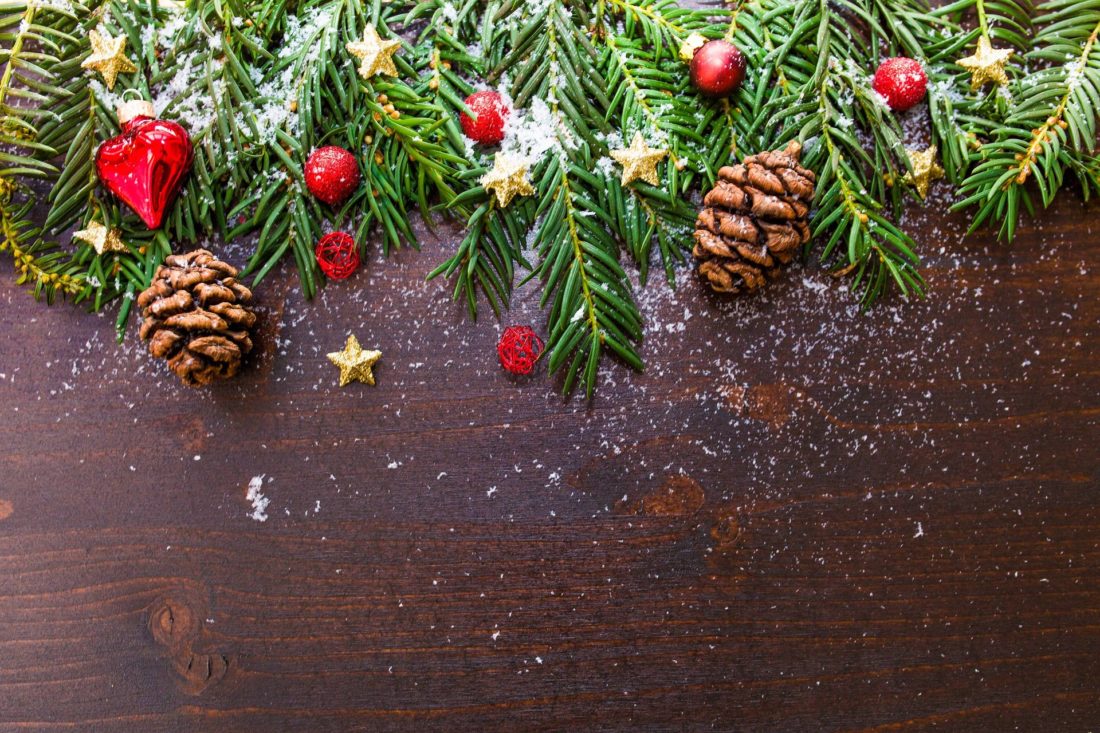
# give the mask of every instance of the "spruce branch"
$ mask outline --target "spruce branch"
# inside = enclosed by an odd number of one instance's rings
[[[1012,241],[1022,208],[1033,213],[1035,208],[1027,185],[1034,180],[1043,207],[1049,206],[1064,183],[1067,172],[1075,174],[1086,193],[1099,189],[1089,161],[1096,147],[1097,116],[1100,105],[1100,3],[1051,0],[1040,5],[1034,49],[1026,57],[1038,67],[1012,84],[1013,104],[1005,121],[973,155],[973,170],[959,188],[964,197],[953,209],[976,207],[971,232],[989,220],[1001,220],[1000,236]]]

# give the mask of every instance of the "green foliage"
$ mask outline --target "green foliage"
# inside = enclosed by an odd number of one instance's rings
[[[449,214],[468,223],[454,253],[431,274],[454,279],[454,294],[475,317],[482,301],[498,316],[507,307],[517,277],[539,282],[548,316],[546,361],[568,392],[579,385],[591,397],[605,354],[641,370],[642,324],[627,267],[644,283],[655,266],[670,280],[689,256],[698,193],[713,184],[721,165],[797,138],[804,144],[803,162],[819,175],[812,228],[820,257],[850,281],[865,306],[892,289],[908,295],[922,293],[916,243],[895,224],[909,189],[902,182],[910,167],[900,123],[870,87],[872,73],[885,56],[906,55],[922,61],[930,80],[927,115],[949,181],[961,184],[961,207],[976,207],[974,226],[998,219],[1010,239],[1021,207],[1031,210],[1033,188],[1047,207],[1070,174],[1088,191],[1100,189],[1095,143],[1100,102],[1100,0],[1047,0],[1035,12],[1029,0],[958,0],[932,8],[927,0],[737,0],[726,9],[688,10],[673,0],[195,0],[183,7],[150,0],[53,0],[44,4],[8,0],[0,16],[0,248],[13,254],[19,279],[47,301],[63,295],[97,309],[120,298],[119,327],[124,327],[133,300],[171,249],[216,238],[254,244],[245,273],[258,283],[286,258],[294,259],[307,297],[323,284],[311,250],[328,228],[351,228],[364,245],[376,231],[385,252],[415,242],[410,217]],[[154,234],[97,184],[93,160],[99,142],[119,132],[113,108],[126,95],[153,100],[161,116],[183,121],[197,148],[194,168],[164,227]],[[535,193],[501,209],[480,185],[495,152],[471,146],[457,125],[467,95],[487,85],[510,95],[518,139],[504,143],[528,156]],[[740,92],[727,100],[705,100],[691,88],[679,48],[693,34],[733,41],[747,58],[750,71]],[[311,150],[330,143],[355,151],[365,183],[338,211],[321,205],[305,189],[302,168]],[[1009,88],[969,90],[970,75],[955,63],[984,36],[1016,51]],[[139,72],[121,75],[113,92],[80,65],[90,51],[86,32],[94,28],[125,38]],[[344,46],[370,26],[402,43],[395,77],[360,78]],[[661,184],[622,183],[610,153],[637,134],[670,154],[658,167]],[[84,244],[57,240],[94,219],[119,228],[128,251],[100,256]]]
[[[914,243],[909,236],[892,223],[890,217],[899,211],[901,188],[894,185],[908,170],[908,159],[897,120],[871,88],[869,73],[880,61],[878,50],[881,43],[891,50],[920,51],[944,21],[916,2],[880,3],[853,0],[837,5],[821,0],[780,1],[764,0],[758,7],[773,36],[783,40],[764,61],[782,72],[788,92],[774,96],[763,109],[763,116],[778,122],[777,140],[796,138],[805,143],[804,164],[818,173],[816,211],[812,229],[816,240],[825,242],[821,257],[852,277],[864,305],[874,302],[893,282],[903,294],[921,293],[922,285]],[[864,39],[852,42],[855,33],[863,33]]]
[[[464,298],[474,314],[479,289],[495,310],[506,304],[517,265],[527,266],[525,250],[538,259],[528,276],[543,282],[543,305],[548,308],[548,367],[561,372],[566,393],[579,383],[590,397],[595,388],[601,356],[608,351],[637,370],[644,368],[636,346],[642,339],[641,320],[620,255],[630,255],[645,282],[655,246],[668,279],[686,258],[696,211],[686,197],[702,183],[713,182],[718,167],[730,160],[730,138],[713,140],[713,130],[730,108],[726,105],[704,105],[691,89],[676,54],[692,32],[720,37],[726,28],[704,12],[682,8],[669,0],[610,0],[585,4],[553,0],[542,3],[466,3],[460,16],[443,0],[419,4],[408,17],[433,19],[423,35],[450,67],[437,69],[438,93],[454,117],[463,110],[462,99],[473,89],[454,71],[460,68],[467,78],[498,82],[505,77],[517,113],[541,105],[541,122],[553,130],[552,140],[531,163],[531,178],[538,193],[531,199],[518,199],[502,211],[477,184],[489,162],[477,163],[464,174],[473,187],[450,203],[459,210],[470,206],[468,233],[454,255],[432,274],[456,277],[456,297]],[[669,161],[661,165],[663,185],[657,188],[638,181],[623,187],[608,155],[637,133],[670,153]]]
[[[1032,71],[1015,79],[1010,88],[1012,102],[1006,117],[971,156],[973,170],[959,188],[963,198],[954,208],[976,207],[972,231],[987,222],[1000,222],[1000,236],[1012,240],[1022,208],[1033,214],[1035,208],[1029,183],[1033,180],[1043,207],[1050,206],[1069,173],[1077,178],[1086,196],[1100,188],[1095,157],[1098,115],[1100,111],[1100,3],[1096,0],[1051,0],[1040,5],[1036,23],[1040,28],[1026,57]]]

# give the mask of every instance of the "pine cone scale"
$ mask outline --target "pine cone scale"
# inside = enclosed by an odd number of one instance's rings
[[[716,292],[732,293],[757,290],[777,276],[780,268],[792,261],[811,236],[808,220],[814,194],[816,175],[800,165],[801,146],[793,141],[783,150],[766,152],[746,158],[741,164],[720,168],[716,185],[704,198],[704,208],[697,217],[693,254],[699,263],[698,272]]]
[[[151,285],[137,299],[144,318],[140,331],[141,339],[149,341],[149,351],[154,357],[166,359],[170,369],[188,386],[201,386],[237,375],[243,356],[252,350],[253,344],[249,332],[256,322],[256,315],[248,306],[252,296],[250,290],[237,282],[238,270],[216,258],[207,250],[197,250],[183,255],[170,255],[158,270]]]

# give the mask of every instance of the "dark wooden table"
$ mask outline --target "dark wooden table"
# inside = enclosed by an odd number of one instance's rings
[[[264,354],[238,382],[200,393],[179,387],[130,337],[116,346],[110,319],[63,306],[47,309],[11,283],[6,263],[0,295],[0,731],[649,731],[956,730],[1087,731],[1100,729],[1100,251],[1093,225],[1097,211],[1070,194],[1008,250],[985,236],[962,239],[963,220],[941,218],[939,203],[908,217],[926,256],[931,295],[925,302],[890,301],[864,316],[820,269],[797,270],[763,297],[731,302],[708,296],[686,272],[676,292],[655,281],[640,294],[647,319],[646,375],[609,367],[593,404],[561,398],[551,379],[509,380],[494,363],[497,322],[467,322],[443,283],[423,278],[456,240],[453,228],[387,261],[375,254],[364,273],[307,304],[286,272],[261,287]],[[326,355],[351,333],[385,353],[377,388],[338,389]],[[508,321],[542,323],[532,293],[525,289]],[[252,481],[270,501],[266,523],[255,520],[245,492]]]

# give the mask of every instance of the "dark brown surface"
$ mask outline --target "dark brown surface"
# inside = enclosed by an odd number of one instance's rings
[[[924,303],[890,302],[863,316],[825,273],[797,270],[761,298],[724,303],[685,275],[676,294],[655,281],[644,291],[646,375],[609,368],[594,404],[562,400],[546,379],[512,382],[494,365],[495,321],[466,322],[443,283],[423,284],[423,276],[454,241],[453,229],[386,262],[375,255],[364,273],[305,304],[285,273],[256,291],[265,315],[262,356],[238,382],[203,393],[184,390],[130,338],[115,345],[109,318],[36,304],[5,275],[0,300],[0,731],[254,731],[873,730],[1084,731],[1100,729],[1100,369],[1097,362],[1100,249],[1090,227],[1096,212],[1070,195],[1008,250],[980,236],[966,240],[930,210],[911,222],[926,252],[931,293]],[[339,349],[349,330],[385,354],[377,388],[338,389],[324,353]],[[247,482],[263,473],[268,522],[249,519]],[[542,323],[527,290],[509,321]]]

